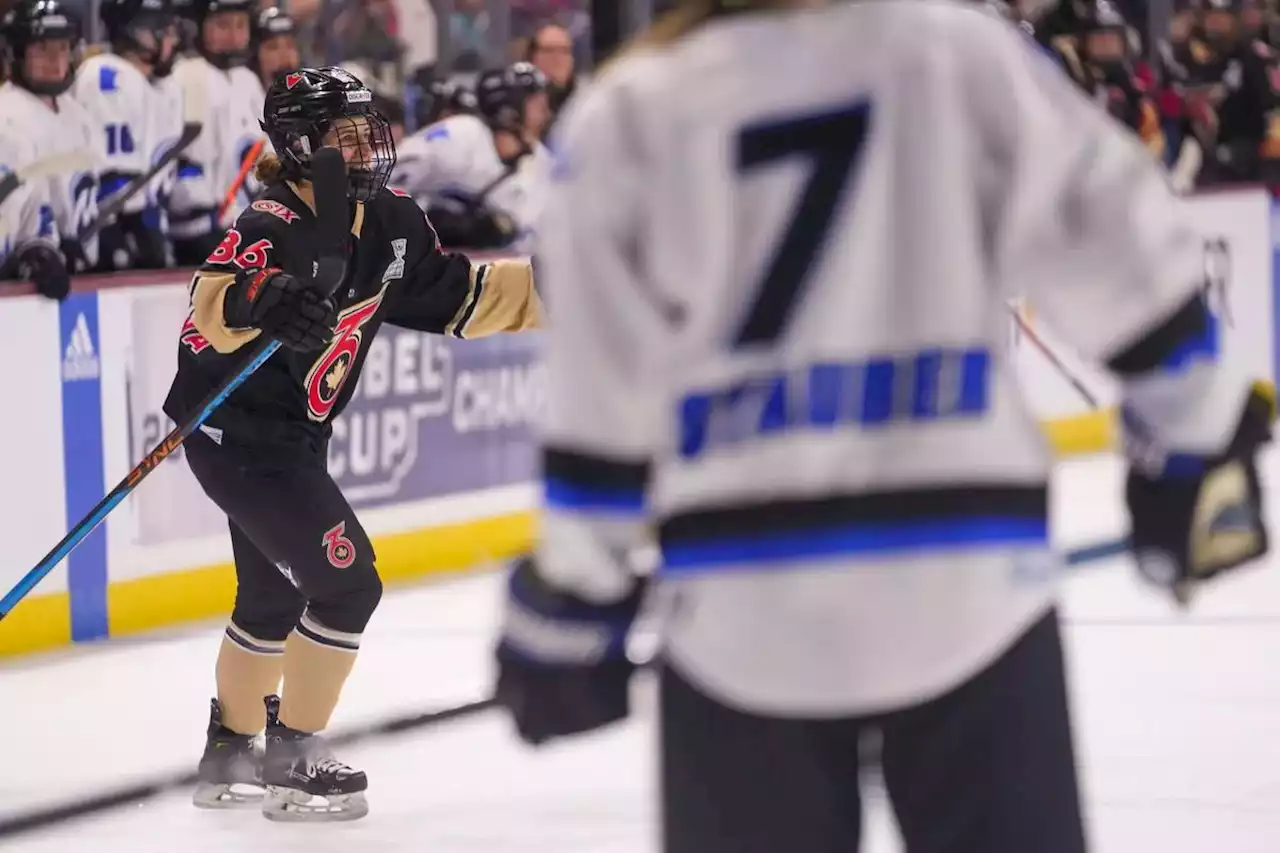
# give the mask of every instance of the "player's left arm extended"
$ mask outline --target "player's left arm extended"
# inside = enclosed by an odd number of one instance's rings
[[[542,304],[534,285],[532,266],[527,260],[509,259],[475,263],[463,254],[443,251],[433,230],[416,206],[406,198],[403,209],[420,219],[422,232],[420,244],[429,247],[419,257],[405,262],[405,270],[396,270],[393,262],[386,275],[400,273],[402,280],[396,287],[388,322],[407,328],[464,339],[478,338],[501,332],[514,332],[537,329],[542,326]]]

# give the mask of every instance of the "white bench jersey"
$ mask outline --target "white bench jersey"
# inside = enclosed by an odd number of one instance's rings
[[[972,3],[864,2],[818,10],[724,17],[669,45],[642,48],[619,60],[570,107],[552,146],[558,158],[540,234],[538,273],[548,304],[549,409],[545,425],[545,513],[538,560],[548,580],[588,598],[607,599],[623,587],[615,555],[655,530],[663,552],[660,587],[672,597],[664,638],[666,657],[711,695],[742,708],[775,715],[860,713],[918,702],[948,690],[992,661],[1054,602],[1047,487],[1052,453],[1021,396],[1002,344],[1009,336],[1008,300],[1025,296],[1045,322],[1086,356],[1121,371],[1128,403],[1170,451],[1209,452],[1224,448],[1249,390],[1241,369],[1218,359],[1215,331],[1169,345],[1203,280],[1202,242],[1141,142],[1097,109],[1017,30]],[[1168,353],[1149,369],[1122,371],[1154,349]]]
[[[87,168],[54,175],[44,179],[47,185],[44,192],[53,220],[41,223],[40,229],[47,233],[49,224],[53,227],[52,238],[56,240],[75,238],[78,232],[96,220],[98,183],[100,168],[96,126],[84,108],[68,93],[55,98],[56,110],[44,99],[11,82],[0,84],[0,139],[6,140],[0,147],[7,150],[26,152],[27,160],[10,166],[24,166],[38,158],[54,154],[83,152],[89,155],[91,165]],[[97,237],[80,246],[90,267],[97,261]],[[22,140],[35,140],[35,146]]]
[[[177,239],[194,239],[223,228],[216,214],[229,189],[233,186],[244,158],[263,133],[260,127],[264,94],[256,76],[246,69],[220,70],[199,55],[185,57],[176,63],[173,75],[183,92],[183,98],[205,104],[207,115],[202,119],[203,130],[180,159],[169,211],[171,235]],[[250,202],[243,188],[235,198],[225,221],[232,221]]]
[[[540,142],[510,173],[498,155],[492,131],[482,119],[472,115],[457,115],[433,124],[398,143],[397,164],[390,182],[411,195],[424,210],[443,197],[473,200],[485,193],[485,206],[510,217],[517,228],[517,235],[510,249],[519,253],[536,250],[536,224],[544,194],[550,154]]]
[[[50,199],[51,182],[45,178],[21,183],[15,190],[0,203],[0,268],[7,276],[16,273],[16,269],[6,269],[7,264],[33,243],[43,243],[56,248],[58,243],[52,206]],[[28,136],[0,134],[0,178],[39,160],[39,141]]]

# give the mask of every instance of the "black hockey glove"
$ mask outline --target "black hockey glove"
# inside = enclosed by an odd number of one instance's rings
[[[516,225],[508,215],[495,211],[466,199],[448,197],[435,200],[429,208],[427,216],[438,236],[441,245],[474,249],[499,249],[510,245],[517,235]]]
[[[60,252],[50,245],[37,243],[22,249],[17,256],[17,277],[21,280],[29,281],[34,284],[38,293],[48,298],[61,301],[67,297],[70,291],[71,278]]]
[[[1270,548],[1264,516],[1256,460],[1258,449],[1270,440],[1275,413],[1274,396],[1266,389],[1257,385],[1249,397],[1240,423],[1227,451],[1216,457],[1173,456],[1163,461],[1161,473],[1153,475],[1138,463],[1130,468],[1125,492],[1132,523],[1132,546],[1139,571],[1147,581],[1171,590],[1179,604],[1187,605],[1195,585],[1263,556]]]
[[[313,286],[277,269],[269,268],[252,274],[233,285],[224,302],[224,318],[228,326],[235,328],[259,328],[268,336],[280,341],[282,346],[298,351],[314,351],[322,348],[332,339],[336,318],[334,302],[316,290]]]
[[[133,269],[162,269],[168,266],[168,241],[156,222],[148,221],[151,217],[145,211],[121,215],[98,234],[98,263],[94,270],[106,272]]]
[[[80,274],[88,272],[91,268],[83,247],[79,240],[73,237],[63,237],[60,242],[60,249],[67,269],[74,274]]]
[[[521,740],[536,746],[554,738],[592,731],[629,716],[629,683],[636,666],[625,656],[626,639],[638,613],[644,590],[644,580],[638,577],[636,587],[623,599],[613,604],[597,605],[550,587],[539,576],[531,557],[518,560],[509,577],[502,636],[496,652],[498,677],[494,700],[510,712]]]

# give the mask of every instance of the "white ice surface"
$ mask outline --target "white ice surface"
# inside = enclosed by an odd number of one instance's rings
[[[1064,603],[1080,756],[1094,853],[1275,853],[1280,850],[1280,575],[1272,565],[1223,582],[1184,614],[1133,581],[1124,560],[1082,570],[1067,586]],[[209,813],[192,809],[184,792],[0,843],[4,853],[360,853],[644,853],[655,850],[650,718],[645,709],[624,726],[539,752],[519,746],[502,718],[489,714],[353,746],[340,756],[370,773],[371,815],[348,825],[272,825],[253,812]],[[201,747],[219,631],[210,630],[90,648],[0,669],[0,742],[6,771],[0,778],[0,817],[193,766]],[[491,684],[490,653],[498,595],[493,576],[389,594],[370,629],[334,728],[477,700]],[[1055,503],[1055,529],[1064,548],[1115,535],[1122,529],[1116,464],[1097,459],[1064,466]],[[894,831],[882,802],[872,799],[863,853],[897,853]],[[1275,460],[1268,460],[1268,479],[1277,483]]]

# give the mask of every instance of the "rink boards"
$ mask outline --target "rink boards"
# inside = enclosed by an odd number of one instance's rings
[[[536,462],[531,432],[546,399],[536,333],[466,343],[385,327],[372,344],[353,402],[336,426],[329,466],[373,538],[379,570],[389,584],[492,564],[524,548],[533,536]],[[0,594],[7,590],[172,427],[160,409],[174,369],[176,337],[187,311],[186,276],[168,273],[84,280],[62,305],[30,296],[0,297],[0,362],[8,366],[9,402],[0,423]],[[224,616],[233,604],[233,576],[224,518],[203,495],[182,460],[166,461],[0,627],[0,654],[23,653]],[[1204,233],[1211,304],[1222,321],[1224,345],[1241,351],[1260,377],[1275,378],[1276,252],[1271,201],[1260,189],[1200,196],[1189,202]],[[1055,446],[1064,454],[1094,453],[1110,447],[1115,386],[1037,326],[1034,305],[1024,307],[1030,323],[1096,396],[1103,408],[1093,412],[1041,353],[1010,325],[1010,345],[1016,372]]]

